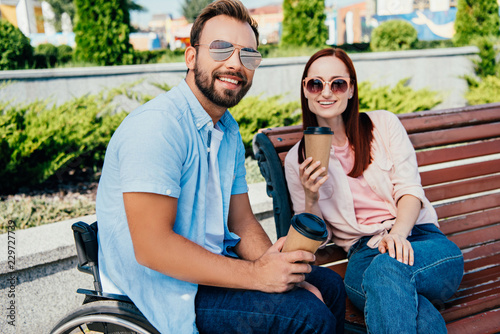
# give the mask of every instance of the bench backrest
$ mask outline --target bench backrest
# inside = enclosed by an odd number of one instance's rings
[[[461,248],[465,259],[465,275],[455,304],[465,303],[474,293],[471,289],[477,285],[488,284],[497,293],[483,301],[489,306],[500,304],[500,125],[500,103],[451,109],[426,111],[398,115],[410,138],[416,151],[422,183],[427,197],[433,204],[437,212],[441,229],[447,236]],[[261,130],[254,138],[254,152],[262,173],[266,180],[268,195],[273,198],[273,203],[276,227],[278,237],[286,235],[289,227],[292,211],[283,169],[283,162],[289,149],[302,138],[302,125]],[[317,254],[319,264],[331,263],[332,269],[343,275],[346,267],[345,252],[333,245]],[[447,310],[442,311],[446,321],[455,320],[459,315]]]

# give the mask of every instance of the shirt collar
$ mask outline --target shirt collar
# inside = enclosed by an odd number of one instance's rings
[[[184,80],[177,86],[186,99],[193,116],[194,121],[198,130],[199,130],[212,120],[211,118],[201,105],[189,86],[185,80]],[[239,127],[236,121],[228,110],[225,111],[219,122],[223,131],[235,132],[239,131]]]

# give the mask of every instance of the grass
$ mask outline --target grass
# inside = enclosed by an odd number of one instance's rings
[[[25,229],[41,225],[83,216],[95,213],[95,201],[88,197],[80,194],[74,194],[63,196],[51,196],[43,195],[27,196],[23,194],[11,196],[0,202],[0,233],[6,233],[9,220],[15,221],[16,229]]]

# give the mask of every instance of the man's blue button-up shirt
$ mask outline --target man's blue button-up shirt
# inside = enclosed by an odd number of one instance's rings
[[[178,280],[138,264],[136,260],[125,212],[123,200],[123,192],[145,192],[167,195],[178,199],[177,213],[174,228],[175,232],[202,246],[205,244],[206,204],[210,139],[214,124],[186,83],[182,81],[180,85],[150,101],[129,114],[115,132],[108,146],[98,190],[96,207],[99,230],[99,264],[104,292],[126,294],[161,333],[196,333],[194,301],[198,285]],[[224,228],[225,232],[223,255],[236,256],[232,250],[239,240],[238,236],[228,230],[227,224],[229,205],[231,195],[245,193],[249,190],[245,180],[244,149],[238,125],[227,110],[218,123],[224,134],[219,151],[218,157],[223,205]]]

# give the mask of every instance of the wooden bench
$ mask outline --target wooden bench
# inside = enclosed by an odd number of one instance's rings
[[[443,305],[437,305],[446,322],[449,333],[500,333],[500,103],[443,110],[435,110],[397,115],[407,131],[416,151],[422,183],[427,197],[433,204],[437,212],[441,229],[462,250],[465,260],[465,274],[457,293]],[[255,156],[258,161],[261,172],[266,179],[268,195],[273,198],[274,216],[278,238],[287,234],[292,211],[283,169],[284,159],[288,151],[302,136],[302,125],[260,130],[254,138],[253,144]],[[326,266],[344,276],[347,264],[346,253],[333,244],[317,253],[317,264]],[[347,300],[346,332],[365,333],[363,315]]]

